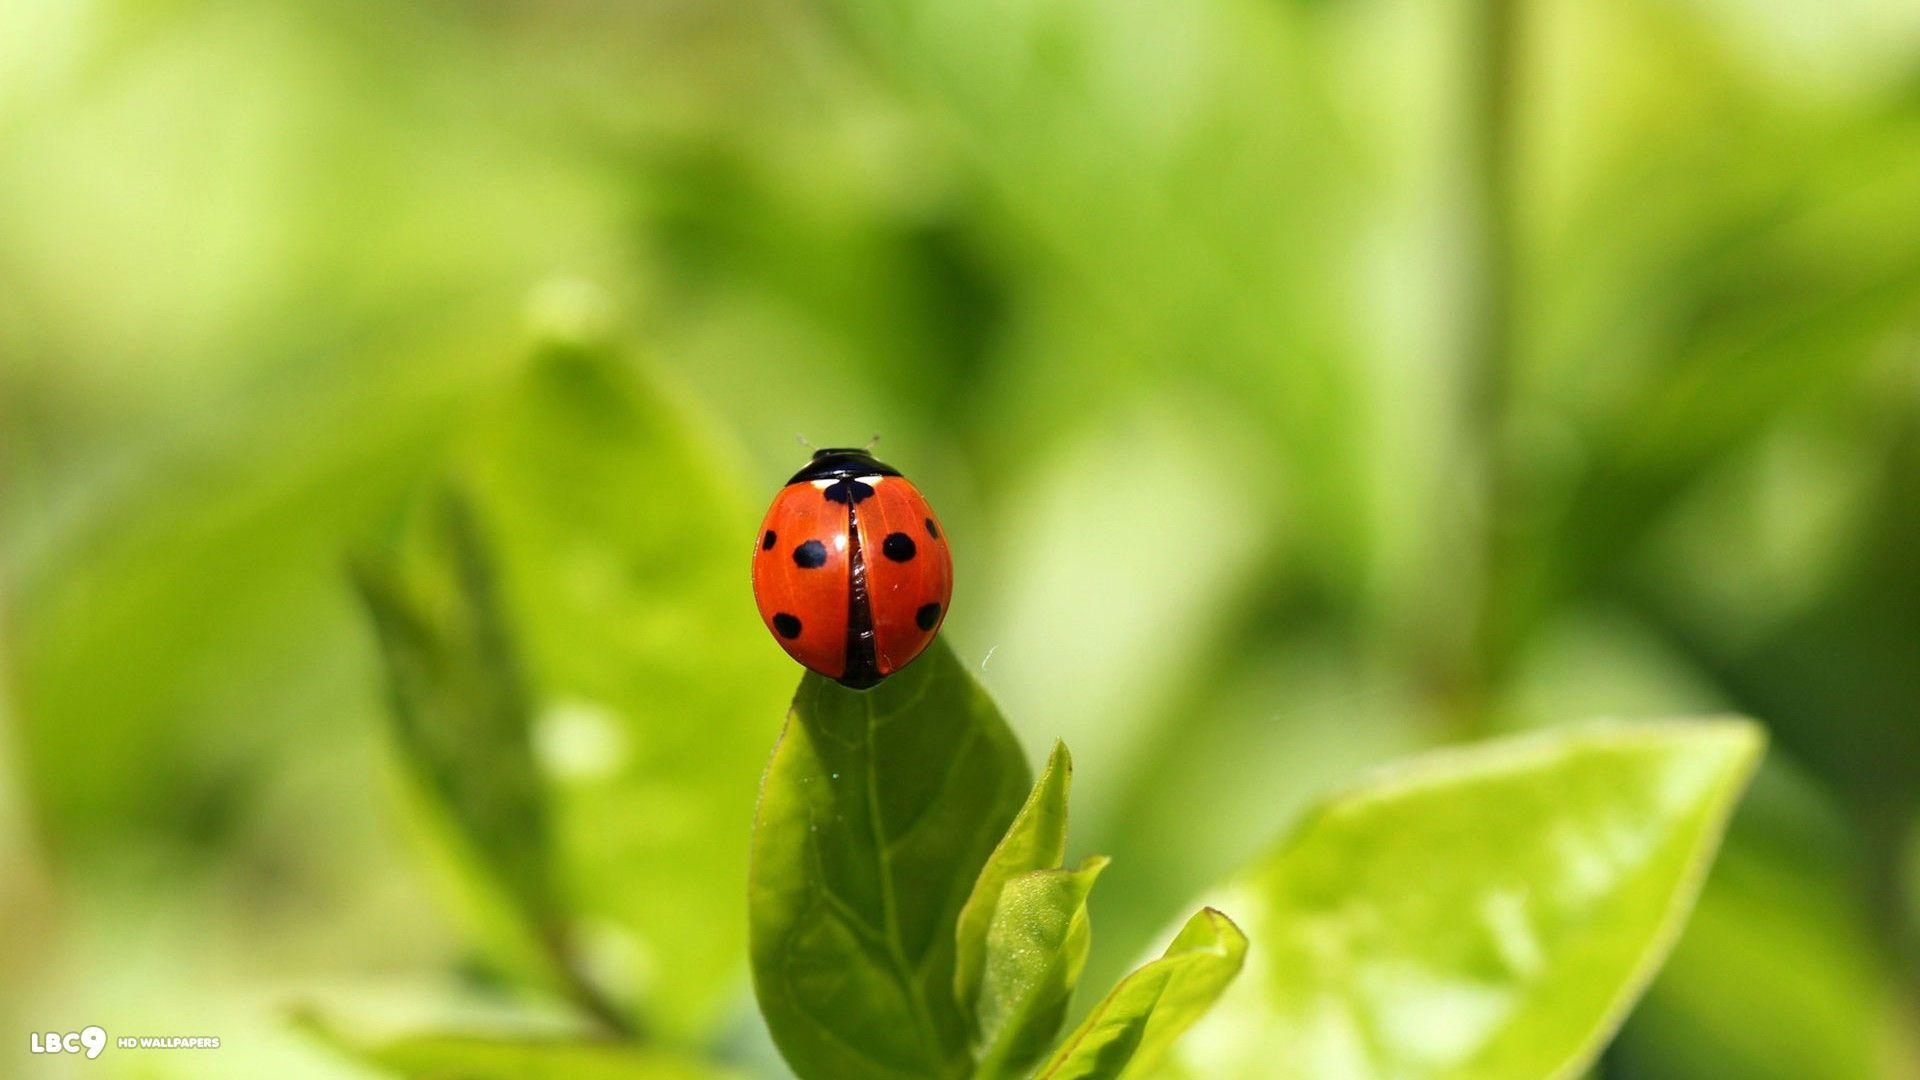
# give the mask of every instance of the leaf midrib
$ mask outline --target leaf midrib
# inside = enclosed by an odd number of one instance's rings
[[[946,1055],[931,1010],[919,981],[915,976],[917,966],[909,962],[903,950],[890,848],[886,841],[877,779],[875,734],[878,726],[872,697],[868,695],[863,702],[866,718],[864,732],[866,763],[864,782],[870,839],[876,854],[887,950],[917,1023],[922,1041],[936,1066],[945,1064]]]

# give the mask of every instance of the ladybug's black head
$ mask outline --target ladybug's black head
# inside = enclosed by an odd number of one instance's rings
[[[880,475],[885,476],[899,476],[899,471],[875,459],[865,449],[843,448],[827,448],[815,450],[811,461],[788,481],[789,484],[821,479],[835,479],[847,477]]]

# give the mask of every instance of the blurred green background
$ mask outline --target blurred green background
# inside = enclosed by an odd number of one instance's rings
[[[287,1019],[308,1006],[359,1024],[565,1025],[565,1010],[396,759],[374,639],[344,572],[350,551],[414,544],[421,514],[449,484],[471,499],[523,662],[583,964],[658,1040],[777,1077],[744,983],[744,855],[755,785],[797,673],[757,623],[746,578],[754,521],[812,442],[879,446],[941,509],[959,565],[949,638],[992,690],[1035,758],[1062,736],[1077,758],[1075,848],[1111,854],[1087,986],[1103,987],[1199,894],[1283,830],[1303,801],[1365,765],[1422,747],[1575,718],[1742,711],[1767,721],[1775,744],[1683,942],[1599,1071],[1616,1078],[1920,1076],[1920,6],[1901,0],[1099,0],[606,0],[300,4],[227,0],[6,0],[0,34],[0,1074],[191,1077],[363,1076]],[[33,1060],[26,1034],[91,1025],[119,1034],[219,1035],[223,1049]]]

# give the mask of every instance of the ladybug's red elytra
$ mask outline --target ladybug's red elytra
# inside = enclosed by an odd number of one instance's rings
[[[753,589],[761,617],[782,647],[803,666],[858,690],[870,687],[915,659],[933,638],[946,614],[952,587],[952,554],[928,501],[900,473],[860,449],[820,449],[776,496],[762,525],[753,560]]]

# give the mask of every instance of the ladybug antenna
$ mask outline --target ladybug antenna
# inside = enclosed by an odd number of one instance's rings
[[[880,434],[876,433],[863,448],[863,451],[870,452],[878,443],[881,439]]]
[[[803,435],[796,433],[795,438],[803,447],[810,451],[814,451],[819,448]]]

